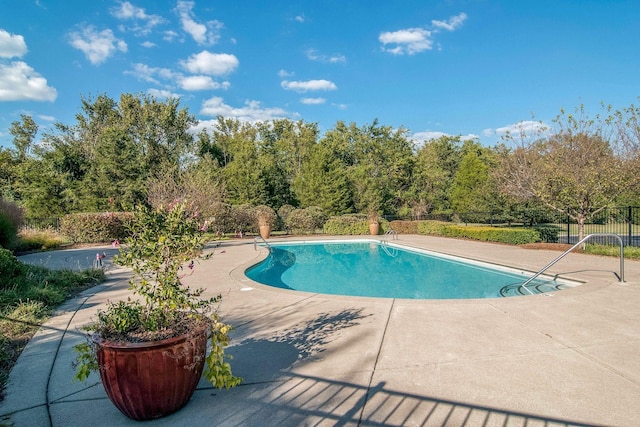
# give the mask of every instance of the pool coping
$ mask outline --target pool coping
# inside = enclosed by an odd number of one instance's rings
[[[599,281],[595,282],[587,276],[573,273],[575,277],[571,278],[565,277],[571,274],[566,272],[544,273],[545,277],[561,277],[563,281],[577,283],[577,285],[555,292],[518,296],[508,298],[518,298],[535,296],[552,297],[560,297],[573,291],[581,293],[596,291],[611,284]],[[305,291],[284,289],[263,284],[255,281],[246,276],[245,271],[265,260],[269,254],[264,243],[257,243],[257,247],[265,249],[255,259],[233,269],[232,276],[235,281],[250,282],[252,287],[256,287],[268,292],[278,292],[287,293],[296,292],[308,295],[325,295],[325,294]],[[300,243],[308,244],[325,242],[346,242],[359,241],[380,243],[382,236],[378,238],[371,236],[356,236],[337,236],[333,238],[325,236],[288,237],[281,239],[270,239],[269,242],[273,244]],[[498,260],[476,260],[470,255],[461,255],[453,250],[448,252],[422,248],[420,245],[414,246],[403,242],[402,246],[419,251],[423,250],[447,257],[458,258],[468,261],[527,272],[534,274],[541,269],[523,268],[519,267],[516,262],[509,263]],[[415,299],[384,297],[375,297],[326,294],[327,295],[338,298],[364,300],[395,299],[405,301],[416,301],[426,303],[472,303],[484,300],[501,300],[506,297],[486,298],[442,299]],[[458,242],[469,242],[466,240],[435,238],[436,239],[452,240]],[[546,250],[544,252],[558,255],[560,252]],[[605,257],[590,255],[594,257],[610,259],[612,257]],[[481,242],[490,245],[497,245],[489,242]],[[476,241],[470,241],[471,244],[480,243]],[[398,244],[394,242],[389,242],[390,245]],[[497,244],[501,247],[508,245]],[[405,238],[409,235],[400,235]],[[613,277],[612,281],[617,282]],[[530,249],[526,251],[536,251]],[[585,254],[575,254],[583,256]]]

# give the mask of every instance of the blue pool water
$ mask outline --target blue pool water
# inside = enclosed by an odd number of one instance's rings
[[[322,242],[287,244],[271,244],[270,255],[262,262],[248,269],[245,273],[250,279],[263,284],[281,288],[318,293],[359,296],[416,299],[450,299],[489,298],[529,294],[518,287],[532,274],[427,252],[405,249],[397,245],[382,245],[376,241],[358,241],[354,242]],[[533,293],[550,292],[569,287],[566,283],[543,278],[527,286]]]

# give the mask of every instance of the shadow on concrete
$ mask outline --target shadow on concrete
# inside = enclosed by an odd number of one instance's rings
[[[429,396],[396,391],[388,387],[384,381],[368,386],[346,381],[332,380],[320,377],[288,373],[274,382],[240,386],[233,396],[233,405],[228,404],[231,399],[219,400],[222,396],[213,397],[208,404],[216,406],[215,418],[217,426],[248,426],[277,425],[281,427],[304,425],[361,426],[383,427],[412,425],[419,426],[552,426],[556,427],[583,426],[594,426],[574,420],[547,417],[534,414],[504,410],[496,407],[483,406]],[[232,406],[243,410],[239,411],[230,410]]]

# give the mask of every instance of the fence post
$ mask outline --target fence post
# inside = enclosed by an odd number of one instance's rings
[[[570,216],[568,212],[567,213],[567,244],[569,244],[571,243],[570,238]]]
[[[632,246],[632,230],[633,226],[632,221],[632,207],[628,205],[628,218],[627,216],[628,224],[628,237],[627,244],[628,246]]]

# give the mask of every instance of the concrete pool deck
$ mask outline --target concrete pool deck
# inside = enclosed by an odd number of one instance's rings
[[[224,294],[220,309],[223,319],[235,326],[231,348],[233,372],[245,379],[243,384],[231,390],[216,390],[202,380],[191,401],[179,412],[144,425],[289,426],[347,425],[352,426],[399,426],[414,425],[487,426],[640,425],[640,261],[625,261],[626,284],[618,284],[619,259],[571,253],[549,271],[585,284],[552,294],[496,299],[462,300],[412,300],[347,297],[296,292],[263,286],[244,277],[244,269],[267,255],[264,247],[254,251],[253,239],[224,241],[211,258],[198,264],[188,283],[206,287],[209,294]],[[96,375],[84,383],[73,383],[72,346],[84,340],[77,328],[86,323],[106,301],[127,297],[127,272],[108,266],[109,280],[65,304],[29,343],[11,374],[4,401],[0,403],[0,419],[15,426],[138,425],[121,414],[109,401]],[[558,256],[559,252],[423,236],[401,235],[397,243],[534,271],[538,270]],[[47,254],[50,267],[61,267],[96,255],[96,247],[75,252],[63,251]]]

